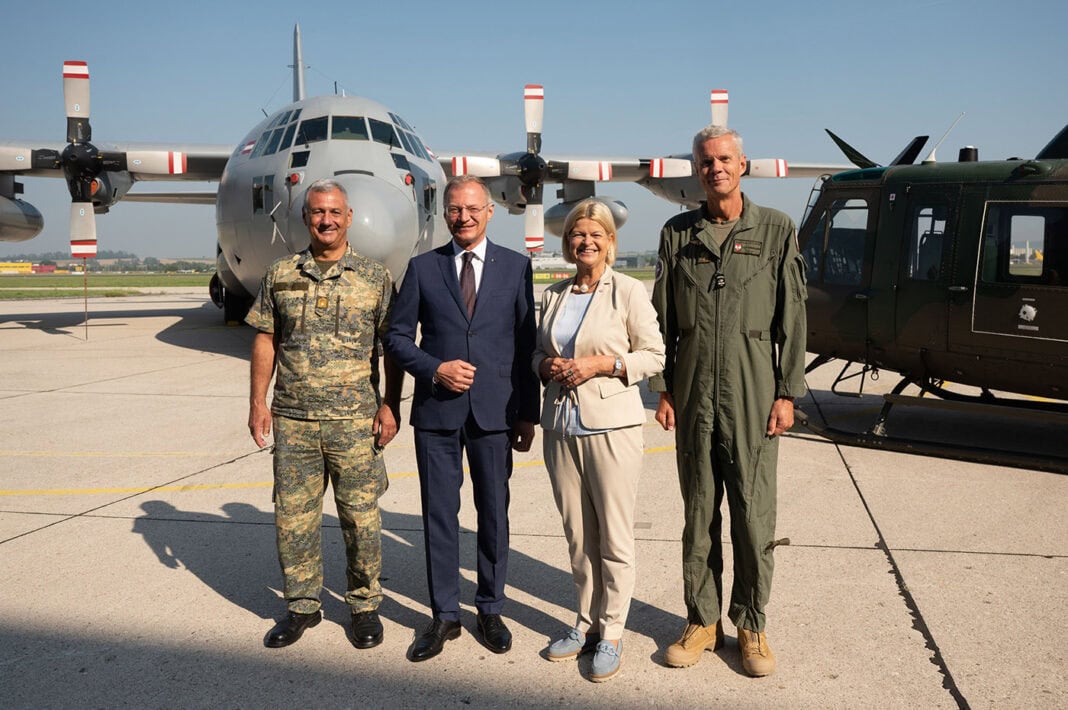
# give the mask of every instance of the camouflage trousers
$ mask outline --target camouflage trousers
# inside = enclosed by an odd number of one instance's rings
[[[323,499],[328,483],[332,485],[347,556],[347,588],[345,599],[354,612],[376,610],[381,600],[381,523],[378,500],[389,484],[380,452],[374,451],[371,418],[339,420],[298,420],[277,416],[273,417],[274,437],[274,499],[278,555],[284,579],[284,594],[289,612],[312,613],[320,608],[319,596],[323,583],[323,569],[321,535]]]

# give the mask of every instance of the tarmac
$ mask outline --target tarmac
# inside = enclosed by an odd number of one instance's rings
[[[324,507],[325,621],[287,649],[267,649],[262,638],[284,611],[274,539],[270,450],[258,450],[247,432],[249,328],[222,326],[221,312],[195,291],[89,300],[86,328],[81,300],[2,301],[0,305],[0,704],[6,708],[430,707],[677,706],[780,708],[1062,708],[1068,706],[1068,523],[1068,476],[840,446],[796,428],[782,438],[779,469],[779,539],[767,632],[779,664],[774,675],[756,680],[743,675],[731,625],[726,646],[687,670],[665,667],[662,654],[685,626],[680,564],[682,516],[672,436],[649,419],[644,431],[646,452],[637,513],[638,579],[624,641],[621,674],[604,684],[589,682],[590,656],[571,663],[549,663],[544,649],[575,621],[567,551],[537,438],[533,451],[517,456],[512,482],[508,623],[515,636],[513,651],[496,656],[474,634],[474,510],[464,491],[463,634],[434,659],[414,665],[405,658],[415,633],[429,623],[417,477],[406,400],[402,432],[385,452],[391,485],[382,500],[385,642],[372,650],[355,650],[348,640],[342,539],[330,494]],[[958,413],[902,412],[899,428],[982,443],[1010,440],[1068,451],[1068,429],[974,421]],[[809,375],[810,395],[799,405],[811,416],[840,425],[870,423],[892,378],[867,383],[864,398],[839,398],[829,391],[838,368],[831,364]]]

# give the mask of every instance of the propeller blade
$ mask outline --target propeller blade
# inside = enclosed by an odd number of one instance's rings
[[[97,254],[96,246],[97,242],[94,210],[92,204],[88,202],[72,202],[70,216],[71,253],[73,257],[82,258],[95,258]]]
[[[610,161],[571,160],[567,162],[567,178],[575,180],[600,181],[610,181],[612,177],[612,165]]]
[[[32,151],[26,148],[9,146],[0,146],[0,171],[9,171],[30,170],[32,161]]]
[[[542,187],[540,183],[530,187],[523,186],[522,192],[527,199],[524,219],[526,249],[531,252],[537,252],[542,251],[544,240],[544,211],[542,201]]]
[[[843,152],[849,161],[861,169],[879,167],[879,165],[862,154],[828,129],[824,129]]]
[[[683,159],[665,158],[657,158],[649,161],[649,176],[653,178],[678,178],[691,176],[693,174],[692,161]]]
[[[745,175],[752,177],[781,178],[788,177],[788,169],[787,162],[783,159],[753,159],[748,161]]]
[[[713,89],[710,93],[711,112],[712,124],[718,126],[727,127],[728,111],[728,94],[727,90],[719,89]]]
[[[501,175],[501,163],[499,159],[479,156],[455,156],[452,160],[452,172],[453,176],[466,175],[473,175],[479,177],[497,177]]]
[[[543,127],[544,99],[544,90],[542,85],[527,84],[524,88],[524,108],[527,137],[527,152],[537,154],[541,149],[541,135]]]
[[[175,151],[145,150],[136,150],[125,153],[126,169],[134,173],[157,175],[179,175],[188,172],[187,159],[186,153]],[[116,154],[110,152],[104,159],[116,159]]]
[[[90,98],[89,75],[87,63],[83,61],[65,61],[63,67],[63,88],[67,119],[67,143],[79,143],[91,140],[91,130],[89,122],[90,114]]]

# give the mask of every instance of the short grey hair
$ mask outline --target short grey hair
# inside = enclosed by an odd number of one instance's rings
[[[696,133],[693,139],[692,148],[693,163],[696,163],[699,150],[704,143],[711,140],[725,136],[729,136],[733,137],[737,150],[739,156],[744,155],[742,138],[738,132],[732,129],[714,124],[710,124]]]
[[[488,203],[492,201],[492,196],[490,190],[484,181],[480,177],[473,175],[467,174],[452,177],[448,181],[443,193],[443,202],[447,204],[450,193],[453,190],[469,184],[476,184],[480,186],[485,194],[486,199]]]
[[[341,183],[333,179],[324,178],[314,181],[306,190],[304,196],[304,204],[302,208],[302,215],[306,217],[307,211],[307,204],[309,196],[313,193],[327,193],[335,191],[339,191],[344,197],[346,205],[348,205],[348,196],[347,191]]]

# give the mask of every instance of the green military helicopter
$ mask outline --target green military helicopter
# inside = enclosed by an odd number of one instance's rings
[[[935,150],[920,165],[913,164],[928,138],[919,135],[889,166],[881,167],[828,131],[858,169],[823,177],[814,190],[799,232],[799,242],[808,266],[808,351],[818,354],[809,371],[836,359],[846,363],[830,388],[836,394],[861,396],[866,380],[884,370],[898,373],[902,378],[888,395],[875,425],[859,434],[816,424],[802,413],[802,419],[812,430],[840,443],[1064,472],[1068,472],[1068,457],[961,446],[890,436],[885,425],[892,406],[902,404],[986,412],[1051,422],[1068,422],[1068,227],[1068,125],[1034,158],[980,162],[975,148],[962,148],[957,162],[935,162]],[[920,389],[918,397],[902,394],[910,384]]]

